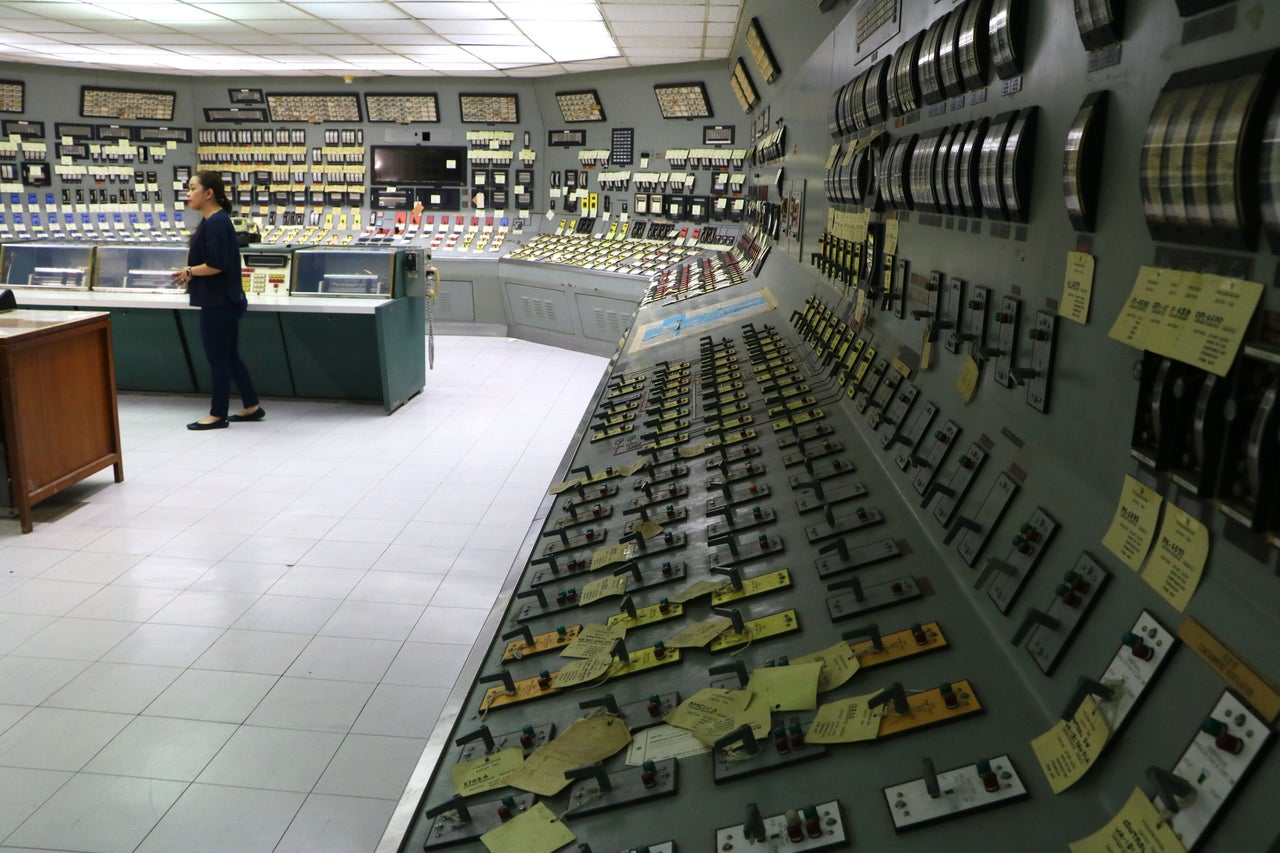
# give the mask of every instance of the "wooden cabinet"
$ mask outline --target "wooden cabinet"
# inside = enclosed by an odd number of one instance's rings
[[[105,312],[18,310],[0,314],[0,411],[12,506],[17,509],[23,533],[32,531],[31,506],[111,465],[117,482],[124,480],[109,315]]]

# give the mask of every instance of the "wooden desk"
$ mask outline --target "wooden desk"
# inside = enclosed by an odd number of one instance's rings
[[[0,413],[12,504],[18,511],[23,533],[32,532],[31,506],[108,466],[114,466],[115,482],[124,481],[109,319],[107,312],[76,312],[33,310],[16,310],[0,314]]]

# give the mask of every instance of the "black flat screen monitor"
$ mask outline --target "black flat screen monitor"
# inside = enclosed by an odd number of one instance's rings
[[[390,185],[407,184],[460,185],[466,181],[467,150],[463,147],[445,146],[372,146],[372,183]]]

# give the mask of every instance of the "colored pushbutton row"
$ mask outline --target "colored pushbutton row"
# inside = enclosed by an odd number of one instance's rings
[[[792,809],[785,812],[786,830],[789,841],[794,842],[799,842],[803,841],[805,836],[804,829],[804,825],[797,810]]]
[[[551,675],[549,670],[542,670],[539,674],[537,683],[539,688],[543,690],[549,689],[551,685]]]
[[[1007,312],[998,312],[995,316],[995,322],[1002,325],[1011,323],[1013,320],[1012,314]]]
[[[1034,341],[1045,341],[1049,339],[1049,334],[1047,331],[1040,329],[1033,329],[1028,332],[1028,339]]]
[[[665,506],[665,511],[668,518],[674,518],[675,513],[675,509],[673,504],[669,504]]]
[[[802,749],[806,744],[805,735],[801,725],[797,722],[792,722],[788,728],[788,735],[792,749]]]
[[[859,521],[866,521],[868,517],[867,511],[863,507],[859,507],[855,510],[855,514]]]
[[[516,806],[516,801],[514,795],[506,795],[501,799],[498,811],[498,815],[501,821],[505,823],[514,816],[514,810]]]
[[[673,567],[670,561],[664,561],[661,566],[661,574],[664,576],[670,576],[673,571]]]
[[[1149,661],[1153,659],[1156,651],[1150,646],[1146,645],[1142,638],[1136,634],[1131,632],[1124,635],[1121,640],[1122,644],[1130,648],[1131,654],[1141,660],[1145,661]]]
[[[662,710],[662,702],[659,694],[653,694],[648,697],[646,708],[651,717],[660,717]]]
[[[917,623],[912,625],[910,629],[913,637],[917,645],[925,646],[928,642],[928,636],[919,623]]]
[[[804,808],[803,813],[805,834],[810,838],[819,838],[822,834],[821,824],[816,806],[811,805]]]
[[[843,469],[843,463],[838,459],[833,461],[832,466],[833,470],[837,470],[838,471]]]
[[[596,534],[593,527],[588,527],[584,533],[585,538],[589,541],[594,540]]]
[[[759,548],[763,551],[768,551],[770,546],[767,534],[760,534],[758,537]]]
[[[559,590],[556,594],[555,598],[557,605],[563,605],[567,604],[568,600],[567,592],[564,590]]]
[[[994,793],[998,791],[1000,787],[997,775],[992,769],[989,760],[983,759],[976,763],[976,769],[984,788],[987,792]]]
[[[1073,608],[1079,607],[1081,600],[1080,596],[1067,584],[1061,584],[1056,587],[1055,593],[1063,603]]]
[[[641,779],[642,783],[645,788],[652,788],[656,785],[657,779],[656,764],[651,760],[647,760],[642,763]]]
[[[1082,594],[1088,592],[1091,587],[1090,583],[1073,570],[1068,570],[1064,575],[1064,582],[1071,587],[1074,592]]]
[[[789,753],[791,748],[790,740],[785,729],[780,726],[773,729],[771,735],[777,752],[784,755]]]
[[[666,615],[670,612],[671,606],[668,598],[665,597],[659,600],[658,607],[659,613]]]
[[[748,492],[754,494],[758,491],[758,486],[754,483],[748,484]]]
[[[567,561],[566,568],[569,572],[581,571],[587,569],[587,564],[585,559],[578,558]]]
[[[527,724],[522,727],[519,742],[523,748],[529,748],[534,745],[536,738],[536,729],[531,725]]]
[[[664,641],[656,641],[652,648],[653,654],[655,659],[661,660],[665,658],[666,650]]]
[[[953,711],[959,707],[959,699],[950,683],[945,683],[940,686],[939,690],[946,708]]]
[[[1227,724],[1215,718],[1206,718],[1200,726],[1201,731],[1213,737],[1216,746],[1220,749],[1234,755],[1240,754],[1243,749],[1244,743],[1242,739],[1229,733]]]
[[[664,543],[669,545],[673,543],[674,535],[671,531],[664,531],[663,534]]]
[[[762,507],[756,506],[752,508],[752,513],[753,519],[758,520],[762,518],[763,514]]]

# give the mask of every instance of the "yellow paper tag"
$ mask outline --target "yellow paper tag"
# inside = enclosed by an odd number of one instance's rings
[[[1058,312],[1060,316],[1083,325],[1087,322],[1094,276],[1095,261],[1092,255],[1082,252],[1068,252],[1063,290]]]
[[[625,562],[630,556],[628,549],[630,542],[625,545],[617,544],[598,549],[592,555],[590,566],[592,572],[610,565]]]
[[[691,585],[669,597],[669,601],[673,603],[686,603],[697,598],[714,593],[727,585],[724,581],[701,580]]]
[[[607,655],[574,660],[568,663],[553,675],[552,682],[553,687],[559,689],[567,688],[598,679],[607,672],[613,659]]]
[[[551,853],[575,841],[575,836],[543,803],[537,802],[526,812],[517,816],[482,835],[480,839],[490,853]]]
[[[669,648],[703,648],[730,628],[732,623],[729,619],[722,617],[715,617],[711,619],[690,625],[666,641],[665,645]]]
[[[756,694],[753,701],[763,701],[771,712],[799,710],[814,710],[817,706],[818,683],[822,667],[821,663],[813,662],[760,668],[753,671],[747,686]]]
[[[644,520],[635,525],[634,531],[639,533],[643,539],[648,540],[662,533],[663,529],[662,525],[652,520]]]
[[[1034,752],[1055,794],[1060,793],[1076,783],[1098,758],[1109,736],[1109,726],[1102,716],[1094,697],[1090,695],[1085,698],[1070,721],[1060,720],[1047,732],[1033,739],[1031,743]]]
[[[974,397],[981,370],[976,360],[971,356],[966,355],[956,384],[956,388],[959,392],[963,400],[967,403],[971,402]]]
[[[847,641],[840,641],[828,648],[811,654],[791,659],[791,666],[815,662],[822,664],[817,686],[817,690],[820,694],[845,684],[860,668],[860,662]]]
[[[870,707],[868,703],[875,694],[868,694],[824,704],[819,707],[806,737],[809,743],[845,743],[869,740],[877,737],[884,706]]]
[[[584,606],[606,597],[624,595],[631,576],[625,574],[618,576],[611,576],[592,581],[586,584],[581,591],[579,604]]]
[[[1205,525],[1173,503],[1168,503],[1155,547],[1142,576],[1145,581],[1180,612],[1184,612],[1200,581],[1207,559],[1210,542],[1209,532]]]
[[[506,786],[506,777],[523,764],[524,758],[523,751],[519,746],[501,750],[474,761],[454,764],[451,769],[454,792],[465,797]]]
[[[883,252],[887,255],[897,255],[896,251],[899,237],[899,221],[896,219],[890,219],[885,222],[885,242]]]
[[[630,742],[630,734],[626,723],[619,717],[601,715],[578,719],[554,739],[537,748],[507,780],[509,785],[544,796],[552,796],[568,785],[570,780],[564,778],[564,771],[600,761],[618,752]]]
[[[747,690],[732,690],[720,688],[704,688],[682,703],[664,718],[667,724],[686,730],[701,737],[707,732],[726,732],[731,730],[725,721],[734,719],[750,705],[753,694]]]
[[[1152,544],[1163,500],[1159,493],[1130,476],[1126,475],[1119,503],[1111,524],[1102,541],[1103,545],[1133,571],[1138,571]]]
[[[1087,837],[1069,844],[1070,853],[1129,853],[1138,849],[1145,853],[1185,853],[1185,848],[1177,839],[1170,825],[1161,821],[1159,814],[1147,795],[1139,788],[1135,788],[1130,797],[1119,813],[1098,831]]]
[[[625,636],[625,628],[620,626],[616,627],[598,624],[586,624],[580,630],[576,638],[560,652],[560,656],[571,658],[609,657],[613,644],[617,639]]]

